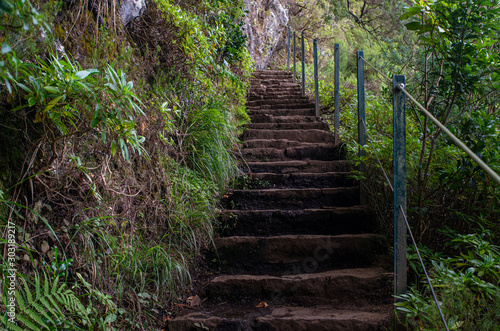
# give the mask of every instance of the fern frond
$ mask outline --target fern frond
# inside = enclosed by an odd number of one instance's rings
[[[44,296],[48,296],[49,292],[49,282],[47,276],[48,275],[44,273],[44,279],[45,277],[44,284]]]
[[[56,293],[56,295],[50,296],[46,298],[44,298],[42,299],[46,301],[47,298],[52,304],[52,311],[57,310],[57,312],[61,315],[63,315],[63,313],[60,307],[59,306],[58,302],[61,302]],[[39,300],[47,306],[51,306],[49,304],[45,304],[41,299]],[[55,300],[56,298],[57,300],[57,301]]]
[[[26,307],[25,302],[22,293],[23,292],[19,289],[18,288],[15,292],[16,301],[18,306],[21,311],[24,311],[25,307]]]
[[[39,298],[43,295],[41,295],[40,284],[40,278],[38,273],[35,273],[35,289],[36,297]]]
[[[41,298],[40,301],[45,307],[43,307],[37,303],[33,303],[31,306],[39,313],[45,317],[50,323],[51,325],[55,325],[55,323],[46,311],[47,309],[50,311],[52,311],[50,305],[46,305],[49,303],[43,298]]]
[[[34,331],[39,331],[41,328],[35,324],[34,323],[33,321],[29,319],[24,315],[16,315],[16,319],[20,322],[24,324],[23,325]],[[42,323],[43,325],[43,320]]]
[[[21,278],[25,292],[26,297],[27,301],[28,304],[32,304],[34,301],[30,290],[28,286],[27,281],[23,278]]]
[[[5,316],[4,319],[4,323],[1,323],[6,326],[6,330],[15,331],[26,331],[17,325],[8,321],[7,316]]]

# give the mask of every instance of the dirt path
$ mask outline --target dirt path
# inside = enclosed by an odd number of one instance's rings
[[[252,122],[246,126],[243,136],[242,152],[251,173],[251,189],[235,190],[227,203],[227,209],[222,216],[226,226],[216,241],[222,274],[210,280],[199,297],[207,298],[200,308],[183,310],[169,325],[170,330],[384,330],[390,326],[392,315],[392,274],[379,267],[379,258],[388,254],[388,245],[382,236],[372,233],[376,226],[374,217],[367,207],[359,204],[359,185],[348,177],[348,168],[342,148],[333,144],[334,138],[326,122],[314,116],[314,104],[301,95],[300,87],[292,82],[291,76],[288,72],[263,71],[255,72],[247,104]]]

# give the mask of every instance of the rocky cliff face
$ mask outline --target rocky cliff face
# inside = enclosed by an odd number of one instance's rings
[[[247,43],[247,47],[250,54],[254,61],[257,70],[265,70],[267,67],[272,56],[278,45],[286,33],[286,28],[289,21],[289,15],[283,1],[279,0],[244,0],[245,6],[248,11],[245,21],[244,31],[248,38]]]

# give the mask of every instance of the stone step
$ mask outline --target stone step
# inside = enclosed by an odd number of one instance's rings
[[[220,219],[224,227],[221,231],[221,235],[226,236],[244,235],[269,236],[295,234],[330,235],[347,234],[368,233],[374,230],[376,224],[375,218],[365,206],[353,206],[351,207],[341,207],[325,209],[281,210],[276,209],[264,210],[226,210],[220,215]]]
[[[314,129],[310,129],[302,130],[298,129],[290,130],[274,130],[270,129],[266,130],[262,129],[248,129],[243,132],[242,137],[243,141],[255,139],[285,139],[293,141],[316,143],[334,143],[334,135],[331,131]]]
[[[265,173],[286,174],[303,172],[314,173],[337,172],[344,172],[349,170],[348,162],[341,160],[330,161],[312,160],[296,160],[292,161],[261,162],[246,162],[247,165],[253,173]]]
[[[246,161],[255,162],[272,162],[281,161],[304,160],[308,159],[329,161],[334,160],[340,160],[345,158],[345,153],[339,147],[332,144],[318,144],[319,146],[311,144],[304,146],[281,148],[279,146],[276,148],[245,148],[241,150],[241,154]],[[251,143],[260,142],[271,142],[268,140],[252,140]],[[276,140],[271,141],[276,143]],[[287,141],[285,140],[277,140],[280,141]]]
[[[267,123],[265,124],[272,123],[307,123],[324,122],[321,118],[314,116],[274,116],[268,113],[263,114],[258,114],[252,115],[251,120],[253,124],[262,123]]]
[[[175,318],[168,322],[168,331],[196,331],[202,328],[206,330],[235,331],[268,330],[281,331],[359,331],[357,330],[368,331],[391,330],[392,310],[385,307],[369,306],[359,309],[335,309],[330,306],[301,307],[278,305],[265,308],[256,308],[253,303],[238,307],[228,304],[204,304],[202,308],[196,310],[190,309],[185,309]]]
[[[291,101],[289,102],[285,100],[277,100],[273,101],[269,100],[262,100],[258,101],[248,101],[246,105],[248,110],[261,109],[314,109],[315,105],[309,101],[299,102],[295,102]]]
[[[243,236],[237,236],[218,238],[214,239],[218,258],[218,266],[226,273],[232,274],[237,273],[260,274],[271,272],[275,274],[286,270],[294,274],[323,271],[329,269],[364,267],[370,266],[378,259],[380,255],[387,254],[389,246],[387,241],[383,236],[375,234],[347,234],[337,236],[315,235],[290,235],[267,237]]]
[[[314,129],[319,130],[330,131],[330,127],[329,127],[328,123],[321,121],[317,121],[315,122],[309,122],[287,123],[250,123],[243,126],[245,129],[276,130],[309,130]]]
[[[286,94],[280,95],[268,93],[262,93],[258,94],[254,94],[250,95],[247,99],[248,102],[251,102],[260,101],[268,103],[274,101],[280,100],[284,100],[288,102],[294,101],[299,102],[314,102],[305,97],[300,96],[302,95],[292,94]]]
[[[293,173],[287,174],[265,173],[253,173],[248,175],[245,179],[247,186],[257,189],[258,188],[286,188],[290,187],[299,188],[317,188],[341,186],[353,186],[358,184],[354,179],[349,178],[350,172],[328,172],[326,173]]]
[[[314,116],[315,114],[315,110],[313,109],[272,109],[274,110],[269,109],[265,109],[261,107],[254,109],[249,108],[248,110],[248,114],[252,120],[255,115],[260,116],[266,114],[272,116],[287,116],[285,117],[294,116]]]
[[[264,301],[271,305],[281,304],[320,305],[330,304],[337,308],[356,308],[369,306],[374,304],[387,303],[391,302],[391,287],[392,273],[387,272],[380,268],[356,268],[352,269],[344,269],[332,270],[316,273],[293,274],[289,273],[282,276],[258,275],[225,275],[219,276],[210,281],[205,289],[205,295],[209,298],[230,302],[240,302],[243,298],[247,301],[254,302]]]
[[[358,204],[360,194],[359,187],[355,186],[349,187],[321,188],[294,189],[271,189],[249,190],[234,190],[225,202],[226,208],[231,209],[249,210],[258,209],[309,209],[352,206]]]

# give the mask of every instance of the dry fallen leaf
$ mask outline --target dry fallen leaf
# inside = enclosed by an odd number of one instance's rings
[[[260,308],[266,308],[270,306],[266,303],[267,302],[262,301],[255,307]]]
[[[197,295],[194,296],[190,297],[189,296],[188,301],[190,301],[190,307],[193,308],[201,305],[201,300],[199,296]]]

